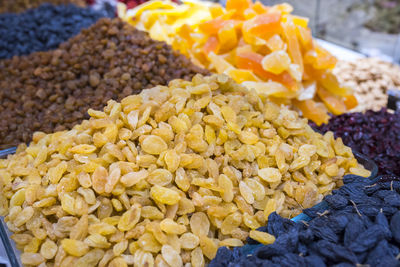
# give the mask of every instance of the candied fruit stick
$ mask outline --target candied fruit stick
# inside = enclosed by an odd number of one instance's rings
[[[290,15],[291,18],[293,22],[296,26],[299,26],[306,29],[307,27],[308,29],[308,24],[309,20],[308,18],[294,15]]]
[[[331,71],[328,71],[323,74],[319,80],[320,84],[327,90],[331,93],[335,95],[341,96],[343,97],[348,95],[351,94],[351,88],[341,86],[337,78]]]
[[[230,68],[223,72],[235,80],[235,82],[240,83],[247,82],[245,81],[261,82],[261,80],[251,72],[252,71],[240,69]]]
[[[239,50],[236,54],[236,64],[239,69],[243,69],[252,70],[256,75],[264,80],[270,80],[281,83],[288,88],[294,91],[298,89],[297,83],[291,75],[286,71],[278,75],[265,71],[262,65],[263,56],[257,53],[253,52],[239,52]]]
[[[296,27],[291,18],[289,17],[288,17],[286,22],[282,24],[283,29],[286,40],[287,40],[288,50],[293,62],[299,66],[302,74],[304,72],[303,59],[296,33]]]
[[[310,64],[316,69],[321,69],[319,70],[328,69],[333,69],[337,63],[337,59],[331,54],[326,50],[320,46],[317,42],[313,40],[313,46],[314,48],[306,52],[304,56],[304,61]]]
[[[278,12],[272,12],[270,13],[262,14],[258,15],[251,19],[244,22],[242,28],[242,32],[247,32],[258,37],[262,39],[267,40],[275,34],[280,34],[282,30],[281,25],[281,14]]]
[[[225,53],[231,50],[237,46],[238,40],[238,39],[234,23],[228,23],[218,31],[219,48],[220,48],[218,52],[221,53]]]
[[[298,38],[300,41],[300,43],[304,49],[304,50],[308,51],[313,49],[313,45],[312,34],[310,29],[305,27],[297,26],[296,30],[298,37]]]
[[[268,12],[269,8],[268,7],[263,5],[260,1],[256,1],[252,6],[251,8],[258,14],[262,14]]]
[[[218,51],[220,47],[218,39],[216,36],[210,36],[205,44],[204,43],[203,51],[205,55],[209,55],[211,52],[218,53]]]
[[[309,99],[303,101],[295,100],[294,99],[292,103],[300,110],[301,110],[304,117],[313,121],[318,125],[320,125],[329,121],[329,116],[327,112],[327,110],[322,107],[317,105],[317,103],[313,100]]]
[[[281,3],[283,4],[278,4],[273,6],[272,8],[271,6],[271,10],[276,10],[280,12],[284,15],[286,15],[292,12],[293,10],[293,8],[290,4],[286,3]]]
[[[297,92],[292,91],[290,90],[280,83],[272,81],[264,82],[253,82],[249,81],[247,82],[243,82],[242,85],[243,85],[249,89],[254,89],[260,95],[270,96],[282,98],[294,98],[297,96]]]
[[[208,55],[208,57],[213,66],[217,72],[218,73],[223,73],[226,71],[230,69],[234,69],[234,67],[220,56],[217,56],[214,52],[210,52]]]
[[[354,108],[358,105],[358,102],[355,96],[353,95],[348,95],[344,97],[344,103],[348,111],[349,110],[350,110]]]
[[[209,35],[217,35],[219,30],[223,28],[226,25],[230,23],[232,23],[232,21],[228,20],[223,20],[225,19],[219,17],[212,20],[203,22],[198,25],[198,29],[202,32]]]
[[[213,19],[214,19],[223,15],[225,12],[224,8],[220,5],[218,4],[214,4],[209,7],[209,9],[210,13]]]
[[[226,3],[226,9],[227,11],[231,11],[231,10],[235,12],[234,15],[234,16],[239,18],[243,18],[244,9],[245,10],[252,6],[252,1],[250,0],[227,0]]]
[[[335,115],[339,115],[346,112],[347,110],[345,105],[343,99],[338,96],[331,93],[322,87],[321,86],[317,86],[317,93],[318,97],[322,100],[329,110],[330,111]]]

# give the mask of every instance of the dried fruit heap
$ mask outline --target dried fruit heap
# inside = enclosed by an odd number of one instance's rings
[[[73,5],[58,5],[44,4],[37,8],[32,9],[20,14],[0,14],[0,35],[2,39],[0,43],[0,59],[29,54],[38,51],[46,51],[55,49],[62,43],[66,41],[70,38],[78,34],[82,29],[87,28],[96,22],[100,18],[107,16],[106,11],[96,11],[89,7],[83,8]],[[109,14],[110,17],[114,14]]]
[[[255,92],[250,92],[224,75],[205,77],[198,75],[192,81],[176,80],[170,82],[169,87],[159,86],[125,98],[120,103],[110,100],[103,111],[88,110],[91,118],[71,130],[50,134],[36,133],[30,146],[21,145],[16,154],[0,162],[0,212],[5,218],[19,249],[23,250],[22,263],[39,266],[42,262],[52,263],[56,266],[81,266],[85,263],[113,266],[124,266],[135,263],[141,266],[154,263],[161,265],[180,266],[184,263],[192,263],[192,267],[201,266],[214,257],[219,246],[241,246],[251,230],[265,224],[269,214],[275,211],[285,217],[296,216],[304,208],[311,207],[334,189],[341,185],[343,174],[354,173],[368,176],[369,172],[357,163],[350,149],[328,132],[323,136],[313,131],[308,125],[306,119],[299,118],[297,113],[260,99]]]
[[[147,33],[138,30],[119,19],[100,19],[97,23],[59,46],[57,50],[33,53],[29,55],[0,61],[0,150],[17,145],[22,142],[30,143],[34,131],[50,132],[68,129],[90,116],[86,115],[89,108],[102,109],[109,99],[120,100],[129,95],[140,92],[144,88],[148,88],[158,85],[166,85],[170,80],[178,78],[190,79],[197,73],[207,74],[207,71],[196,66],[187,58],[178,52],[171,49],[166,43],[152,40]]]
[[[127,11],[120,5],[119,16],[141,29],[149,32],[152,38],[165,41],[192,59],[192,61],[215,72],[228,74],[237,82],[254,89],[262,96],[267,96],[277,103],[291,104],[301,110],[304,116],[319,124],[326,122],[329,118],[328,113],[341,114],[357,105],[357,101],[351,93],[351,89],[341,86],[331,71],[335,66],[337,60],[312,38],[311,31],[308,27],[308,19],[290,14],[292,7],[287,4],[276,5],[271,7],[265,6],[258,2],[253,3],[249,0],[227,0],[226,9],[219,5],[212,5],[191,1],[181,5],[166,1],[151,1]]]
[[[378,111],[367,110],[365,113],[358,112],[343,114],[339,116],[333,116],[329,121],[329,123],[318,126],[311,124],[316,129],[324,133],[330,131],[334,132],[335,136],[343,139],[344,144],[374,160],[378,164],[380,174],[388,174],[400,176],[400,111],[394,113],[388,112],[385,108]]]
[[[399,256],[400,250],[400,178],[384,176],[374,184],[361,177],[349,176],[344,178],[345,185],[325,198],[326,208],[316,207],[303,211],[313,219],[307,222],[294,222],[283,218],[274,213],[269,216],[269,225],[258,230],[268,231],[263,235],[276,235],[276,242],[271,245],[263,246],[259,245],[254,251],[245,253],[238,249],[233,253],[225,248],[220,248],[216,257],[211,263],[209,267],[248,266],[364,266],[400,266]]]

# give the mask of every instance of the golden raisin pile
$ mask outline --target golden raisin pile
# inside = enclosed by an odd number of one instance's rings
[[[173,80],[166,86],[158,86],[124,98],[120,103],[110,100],[103,111],[88,110],[91,118],[69,130],[52,134],[36,133],[29,147],[20,145],[16,154],[0,161],[0,211],[12,233],[12,237],[21,251],[22,262],[26,265],[69,266],[147,266],[182,266],[188,262],[194,267],[203,266],[214,257],[219,246],[242,246],[250,231],[265,224],[269,214],[273,211],[290,218],[318,202],[333,189],[341,185],[341,176],[351,173],[368,176],[369,172],[357,163],[350,148],[345,146],[329,132],[323,136],[309,128],[306,119],[299,118],[297,113],[261,99],[255,91],[251,92],[224,75],[202,76],[197,74],[191,81]],[[251,232],[254,238],[267,239],[256,232]]]

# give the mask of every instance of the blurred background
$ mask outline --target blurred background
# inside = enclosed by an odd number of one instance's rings
[[[288,0],[284,1],[274,0],[262,0],[263,3],[268,5],[286,2],[291,4],[294,8],[293,13],[310,18],[310,26],[315,36],[319,38],[355,51],[367,56],[378,57],[387,61],[399,63],[400,59],[400,0]]]

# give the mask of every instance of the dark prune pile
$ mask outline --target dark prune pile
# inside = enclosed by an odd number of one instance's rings
[[[400,176],[400,110],[395,113],[390,113],[385,109],[375,112],[370,110],[363,113],[350,113],[334,116],[329,120],[328,124],[317,126],[311,122],[310,123],[313,128],[323,133],[330,131],[334,132],[335,137],[341,137],[344,144],[374,160],[378,164],[380,174],[392,174]]]
[[[102,109],[109,99],[113,99],[119,101],[126,96],[140,92],[143,88],[149,88],[159,85],[167,85],[169,81],[178,78],[189,80],[197,73],[205,75],[209,72],[196,66],[190,62],[190,60],[163,42],[152,40],[147,33],[138,30],[119,19],[102,18],[90,28],[82,30],[80,34],[61,44],[58,49],[45,52],[36,52],[29,55],[0,61],[0,150],[19,144],[21,142],[29,143],[33,132],[40,131],[48,133],[60,130],[69,129],[89,116],[86,111],[90,108]]]
[[[15,55],[24,55],[39,51],[46,51],[57,48],[60,43],[64,42],[73,36],[79,33],[82,29],[90,26],[102,17],[109,16],[113,16],[105,11],[96,11],[90,8],[82,8],[72,4],[64,5],[58,5],[44,4],[37,8],[32,9],[20,14],[14,14],[10,13],[0,14],[0,58],[10,58]]]
[[[382,177],[378,182],[371,184],[370,180],[354,175],[344,176],[344,186],[324,198],[326,209],[319,206],[305,210],[304,213],[311,217],[310,221],[295,222],[281,217],[275,213],[270,214],[267,226],[259,229],[261,231],[266,231],[276,237],[276,241],[270,245],[262,245],[253,240],[249,240],[249,244],[258,244],[253,252],[249,253],[240,248],[230,250],[225,247],[219,249],[217,255],[208,267],[265,266],[313,266],[317,267],[330,266],[380,266],[400,266],[398,256],[400,252],[400,182],[398,177]]]

